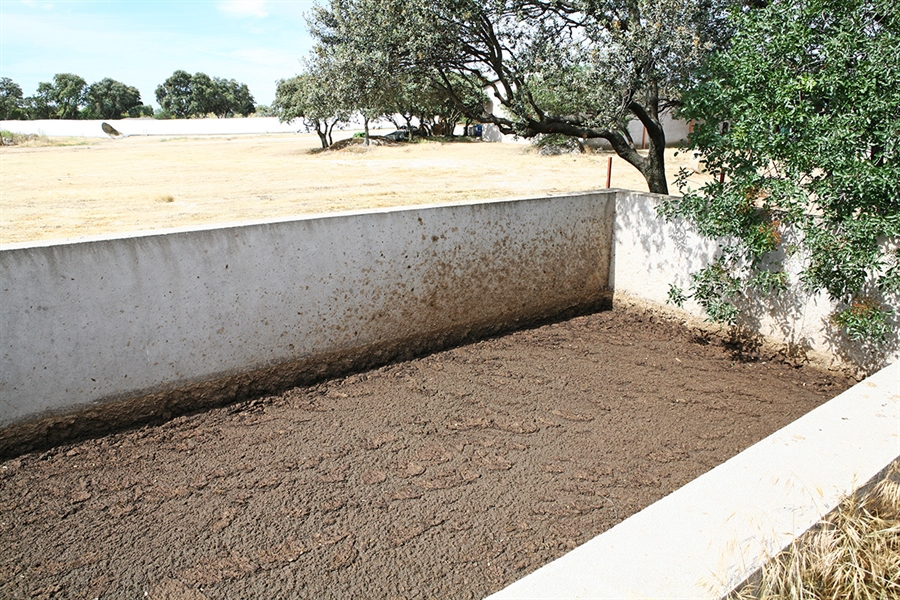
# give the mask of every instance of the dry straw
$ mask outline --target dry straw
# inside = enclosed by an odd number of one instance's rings
[[[900,599],[900,462],[894,462],[884,479],[863,494],[855,494],[844,501],[839,507],[764,566],[758,576],[728,596],[730,600],[767,600],[771,599],[816,600],[834,599],[871,600]]]

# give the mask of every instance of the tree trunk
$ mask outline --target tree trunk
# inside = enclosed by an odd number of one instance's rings
[[[645,177],[650,192],[668,195],[668,190],[663,158],[652,154],[645,158],[645,167],[640,170]]]
[[[321,122],[317,120],[316,125],[316,132],[320,140],[323,149],[327,148],[329,144],[327,137],[327,124],[325,132],[322,129]]]
[[[412,142],[412,115],[406,116],[408,115],[403,115],[406,125],[406,142]]]
[[[643,105],[633,101],[629,108],[638,118],[645,128],[649,141],[648,156],[643,158],[640,165],[635,165],[644,176],[647,182],[649,191],[653,193],[668,194],[668,190],[665,171],[665,159],[664,155],[666,143],[664,131],[660,121],[658,85],[652,84],[647,88],[645,104]]]
[[[369,122],[369,118],[366,116],[364,116],[364,124],[365,138],[364,145],[368,146],[370,145]]]

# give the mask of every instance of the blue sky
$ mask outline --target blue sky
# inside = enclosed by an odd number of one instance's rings
[[[313,7],[313,0],[282,1],[217,1],[209,0],[163,1],[127,0],[111,1],[40,0],[0,0],[0,76],[10,78],[22,87],[25,96],[33,95],[40,81],[50,82],[55,73],[76,73],[90,83],[109,77],[138,88],[144,103],[156,106],[155,88],[178,69],[239,81],[248,85],[257,103],[270,104],[274,98],[276,80],[297,74],[312,45],[304,15]]]

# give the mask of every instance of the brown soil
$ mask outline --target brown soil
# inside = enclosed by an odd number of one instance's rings
[[[25,242],[262,219],[285,218],[301,214],[511,197],[529,197],[604,188],[609,152],[583,155],[541,156],[529,145],[472,142],[399,144],[364,147],[355,144],[338,151],[312,152],[319,146],[316,135],[283,135],[189,138],[132,137],[122,139],[84,140],[80,146],[0,147],[0,243]],[[617,157],[613,158],[612,187],[647,191],[646,183],[638,171]],[[665,157],[671,187],[680,168],[688,166],[688,155],[669,148]],[[697,175],[692,181],[698,185],[709,178]]]
[[[617,309],[523,331],[269,397],[21,457],[0,464],[0,598],[478,598],[499,589],[640,510],[845,389],[851,381],[807,367],[797,368],[769,360],[742,363],[726,346],[644,312]]]

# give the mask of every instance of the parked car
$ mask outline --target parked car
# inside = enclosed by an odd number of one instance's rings
[[[395,131],[387,134],[383,137],[396,141],[408,141],[410,132],[406,127],[402,127]],[[418,137],[423,138],[428,136],[428,132],[423,129],[413,127],[411,131],[413,137]]]

